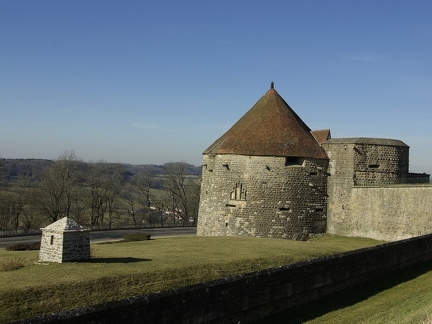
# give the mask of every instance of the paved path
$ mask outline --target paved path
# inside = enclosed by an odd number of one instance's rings
[[[123,239],[124,235],[128,233],[135,232],[150,233],[152,238],[175,236],[196,235],[196,227],[175,227],[171,228],[156,228],[134,229],[107,230],[99,231],[90,231],[90,241],[94,243],[108,241],[114,241]],[[0,237],[0,249],[4,249],[8,245],[20,243],[27,243],[40,241],[40,234],[38,235],[19,236],[9,237]]]

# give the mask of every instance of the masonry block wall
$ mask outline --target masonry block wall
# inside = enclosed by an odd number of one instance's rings
[[[50,230],[42,232],[41,243],[41,248],[39,254],[39,262],[55,262],[62,263],[63,247],[63,233],[58,231],[51,231]]]
[[[364,139],[360,142],[354,144],[353,149],[355,151],[354,160],[354,183],[360,185],[368,185],[392,183],[399,179],[406,178],[408,174],[408,163],[409,147],[399,141],[372,139]]]
[[[89,230],[87,230],[68,217],[65,217],[42,229],[41,245],[39,255],[39,262],[55,262],[59,263],[71,261],[81,261],[90,259],[90,249]]]
[[[197,235],[218,236],[224,235],[233,236],[246,236],[293,239],[298,240],[307,239],[311,234],[324,233],[326,229],[327,191],[327,161],[301,158],[264,156],[226,155],[204,155],[203,164],[200,204],[197,231]]]
[[[333,230],[337,229],[338,235],[355,236],[369,237],[380,240],[393,241],[432,233],[432,185],[397,185],[393,186],[389,185],[381,187],[353,187],[351,194],[351,201],[350,205],[351,215],[351,220],[337,223],[338,226],[333,226]]]
[[[75,231],[67,233],[58,231],[49,231],[43,231],[41,239],[41,249],[39,255],[39,262],[55,262],[59,263],[71,261],[81,261],[90,259],[89,231],[81,232],[75,232]]]
[[[390,185],[408,176],[408,161],[409,147],[401,141],[388,139],[350,138],[346,139],[331,139],[322,144],[329,157],[328,195],[329,193],[327,217],[328,215],[327,232],[338,235],[368,237],[376,239],[391,241],[432,233],[432,185]]]

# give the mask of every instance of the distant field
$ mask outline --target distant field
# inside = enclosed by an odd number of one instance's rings
[[[26,264],[22,268],[12,271],[0,271],[0,323],[44,314],[96,304],[108,301],[216,279],[231,275],[259,270],[271,267],[374,245],[381,243],[370,239],[347,238],[324,235],[307,242],[300,242],[285,240],[230,237],[186,237],[164,238],[139,242],[111,244],[91,244],[93,259],[87,262],[57,264],[53,263],[37,264],[38,251],[28,251],[16,252],[0,250],[0,265],[16,262]]]

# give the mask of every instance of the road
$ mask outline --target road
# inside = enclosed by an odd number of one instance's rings
[[[151,234],[151,238],[157,238],[164,237],[177,236],[196,235],[196,227],[175,227],[171,228],[156,228],[134,229],[105,230],[101,231],[90,231],[90,242],[95,243],[109,241],[114,241],[123,239],[124,235],[128,233],[134,232],[138,232],[147,233]],[[20,236],[8,237],[0,237],[0,249],[4,249],[6,246],[19,243],[27,243],[40,241],[41,235],[37,235]]]

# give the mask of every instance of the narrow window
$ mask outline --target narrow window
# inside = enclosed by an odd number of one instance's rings
[[[241,183],[236,183],[235,187],[233,187],[233,189],[230,194],[230,199],[233,200],[246,200],[247,196],[246,198],[247,193],[246,189],[243,188],[243,184]]]
[[[281,211],[290,211],[290,208],[286,207],[282,207],[278,209]]]
[[[226,207],[236,207],[236,205],[230,204],[226,204]]]
[[[381,166],[377,164],[372,164],[367,166],[370,168],[373,169],[377,169]]]
[[[51,234],[50,243],[52,246],[54,241],[54,236],[52,235]]]
[[[303,160],[302,158],[294,157],[286,157],[285,162],[285,166],[301,166],[303,164]]]

